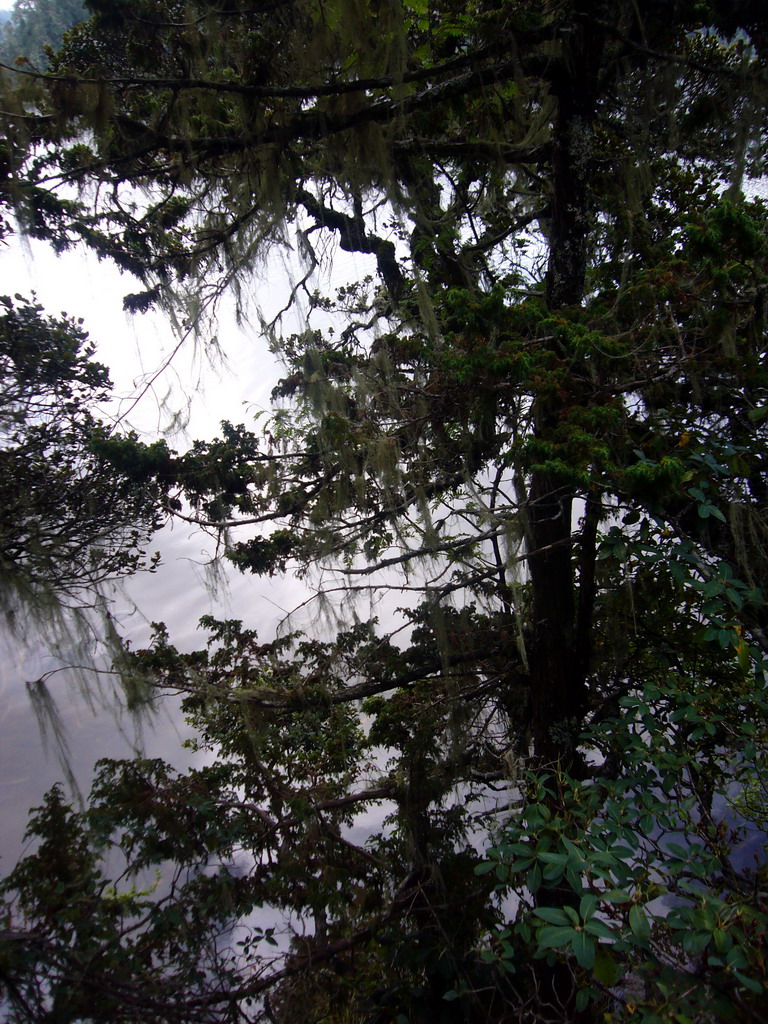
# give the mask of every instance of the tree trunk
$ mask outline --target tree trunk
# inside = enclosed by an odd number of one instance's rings
[[[532,474],[528,506],[533,617],[531,656],[532,730],[535,754],[540,763],[571,767],[585,708],[587,666],[582,652],[589,647],[576,635],[576,604],[574,570],[571,547],[574,488],[543,469]],[[553,135],[553,202],[547,282],[547,304],[551,312],[581,305],[585,292],[590,218],[589,185],[592,166],[592,141],[598,89],[598,72],[604,43],[603,35],[585,21],[586,14],[596,14],[599,4],[585,4],[579,15],[574,14],[572,31],[562,41],[562,52],[553,69],[552,91],[559,101]],[[534,429],[537,437],[546,440],[578,397],[569,387],[566,394],[537,399],[534,409]],[[590,628],[581,615],[580,630]]]
[[[582,554],[578,596],[572,546],[575,487],[543,468],[531,474],[528,507],[533,622],[531,652],[531,727],[535,757],[539,766],[553,765],[567,771],[579,771],[577,744],[587,706],[586,680],[589,667],[593,567],[584,564],[585,557],[594,559],[594,543]],[[559,101],[553,135],[553,199],[546,297],[550,312],[581,306],[585,295],[590,219],[589,185],[592,166],[592,142],[598,90],[598,75],[604,42],[601,32],[585,24],[585,15],[597,15],[599,4],[586,1],[572,22],[573,29],[562,41],[562,52],[554,68],[552,91]],[[594,1019],[592,1011],[575,1011],[576,988],[569,964],[537,962],[535,972],[542,1011],[569,1024],[586,1024]],[[546,442],[580,398],[576,387],[567,383],[562,392],[537,399],[533,409],[535,435]],[[562,906],[576,899],[571,890],[543,889],[537,897],[541,905]],[[594,516],[588,517],[585,529],[594,530]],[[554,341],[553,355],[561,355]]]

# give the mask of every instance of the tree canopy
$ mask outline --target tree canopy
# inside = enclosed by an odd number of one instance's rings
[[[94,360],[94,347],[80,323],[71,318],[46,316],[38,302],[0,296],[0,371],[3,383],[0,399],[0,572],[3,588],[2,607],[7,616],[22,608],[33,611],[54,606],[81,607],[92,603],[104,583],[135,572],[151,563],[142,548],[161,522],[158,487],[149,481],[138,485],[97,452],[97,443],[109,436],[109,430],[96,415],[96,404],[108,401],[111,385],[107,368]]]
[[[73,25],[87,17],[83,3],[78,0],[17,0],[0,27],[0,59],[6,64],[21,66],[25,64],[44,68],[46,64],[46,48],[54,49],[60,46],[65,34]]]
[[[142,280],[125,305],[137,313],[158,302],[203,339],[222,293],[232,287],[246,311],[260,261],[281,247],[297,247],[307,266],[291,297],[307,311],[300,332],[262,323],[286,369],[267,424],[222,424],[221,436],[181,452],[131,436],[98,438],[95,451],[123,476],[159,492],[159,509],[216,533],[243,572],[302,574],[333,631],[314,635],[295,618],[267,643],[240,622],[207,620],[208,647],[180,653],[162,625],[132,665],[182,694],[210,763],[184,776],[160,762],[102,763],[88,811],[75,813],[55,791],[29,826],[41,845],[5,882],[13,908],[0,967],[18,1021],[622,1021],[760,1020],[765,996],[765,866],[742,855],[750,829],[764,842],[766,610],[766,206],[750,185],[765,173],[768,25],[759,3],[481,0],[184,2],[91,0],[92,20],[72,30],[45,74],[22,68],[3,83],[5,192],[24,230],[63,249],[82,242]],[[175,879],[167,894],[108,888],[102,852],[118,843],[130,875],[164,864]],[[335,246],[369,260],[370,273],[325,295],[313,273]],[[295,926],[289,945],[264,953],[274,936],[251,917],[262,906],[283,909]]]

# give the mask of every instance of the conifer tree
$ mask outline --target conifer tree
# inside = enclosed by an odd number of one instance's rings
[[[722,801],[741,785],[747,821],[763,818],[766,518],[766,208],[749,190],[764,171],[767,36],[759,3],[627,2],[254,0],[226,4],[91,0],[92,21],[71,32],[47,75],[21,72],[5,90],[8,190],[25,230],[63,249],[82,241],[144,282],[125,304],[137,312],[159,302],[203,335],[225,288],[247,296],[259,258],[291,243],[305,255],[306,329],[286,338],[278,321],[264,326],[286,368],[267,428],[223,423],[221,437],[181,453],[136,439],[104,439],[98,449],[120,472],[162,488],[165,510],[219,534],[239,568],[258,574],[297,571],[317,587],[318,604],[349,616],[332,637],[294,633],[265,644],[240,623],[208,621],[209,648],[180,654],[162,626],[135,666],[181,692],[214,763],[184,777],[160,763],[103,764],[88,816],[75,816],[54,793],[32,827],[45,840],[60,817],[77,836],[98,942],[77,915],[51,923],[47,845],[8,880],[29,923],[10,935],[6,972],[18,1019],[41,1020],[67,996],[66,1020],[303,1020],[440,1021],[691,1020],[702,1014],[759,1021],[764,989],[764,871],[743,866]],[[178,872],[170,904],[133,893],[107,898],[93,879],[93,850],[118,835],[132,871],[170,861]],[[307,923],[278,964],[261,954],[271,935],[253,928],[231,953],[221,932],[265,903]],[[328,296],[315,291],[312,274],[329,244],[370,259],[371,275]],[[349,828],[371,807],[384,819],[380,834],[357,841]],[[93,991],[109,993],[103,1012],[86,1001]],[[361,622],[364,599],[383,612]],[[677,900],[673,911],[655,909],[663,895]]]
[[[107,581],[134,574],[148,562],[141,547],[157,529],[162,517],[157,486],[120,473],[96,451],[110,431],[98,418],[96,406],[109,400],[111,385],[107,368],[94,359],[95,348],[80,322],[68,317],[47,317],[38,303],[2,295],[0,299],[0,372],[3,381],[0,397],[0,575],[3,593],[0,606],[8,619],[21,609],[74,608],[90,606]]]
[[[56,49],[61,45],[64,35],[74,24],[85,19],[87,14],[81,0],[17,0],[0,29],[0,60],[6,64],[20,66],[31,64],[44,69],[47,65],[46,48]]]

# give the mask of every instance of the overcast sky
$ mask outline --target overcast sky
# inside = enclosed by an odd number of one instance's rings
[[[256,414],[269,410],[271,393],[281,370],[260,332],[256,315],[251,327],[237,328],[232,306],[222,305],[216,331],[226,362],[209,360],[204,344],[187,343],[177,352],[178,341],[161,315],[126,315],[122,309],[122,295],[140,288],[134,279],[79,249],[57,257],[48,245],[15,241],[0,247],[0,279],[3,294],[35,295],[48,313],[80,316],[97,347],[96,357],[109,366],[116,398],[104,412],[151,441],[165,433],[171,411],[190,403],[187,435],[168,437],[170,445],[184,451],[191,439],[214,437],[223,418],[256,429]],[[178,521],[158,534],[150,548],[160,550],[164,561],[156,575],[143,574],[128,582],[126,599],[115,595],[114,612],[122,633],[138,647],[146,642],[151,621],[165,621],[173,640],[181,649],[192,649],[205,643],[196,625],[203,614],[241,619],[268,641],[285,615],[309,595],[304,585],[289,577],[260,578],[228,571],[228,585],[212,591],[206,585],[206,566],[214,552],[214,540]],[[55,752],[43,744],[25,685],[56,663],[46,659],[45,644],[32,632],[26,645],[4,634],[0,624],[0,821],[0,875],[7,873],[18,854],[28,810],[63,773]],[[85,790],[96,758],[129,756],[132,751],[132,723],[125,720],[118,729],[111,711],[92,709],[78,695],[72,677],[63,671],[50,679],[50,688],[65,716],[73,770]],[[276,254],[248,286],[252,304],[269,318],[285,305],[293,283],[304,273],[290,253]],[[332,279],[318,271],[317,286],[327,290],[371,272],[371,259],[337,251],[331,243]],[[179,745],[180,716],[160,718],[155,732],[144,732],[147,755],[187,759]],[[300,308],[293,323],[283,325],[290,331],[302,325]],[[109,687],[103,703],[110,705]]]
[[[189,343],[174,356],[170,367],[155,378],[155,373],[176,347],[176,340],[160,316],[128,317],[121,309],[122,295],[137,288],[130,278],[80,251],[58,257],[45,245],[24,246],[15,241],[0,249],[0,277],[3,293],[30,295],[33,290],[48,313],[81,316],[97,347],[97,358],[109,365],[117,397],[107,412],[124,414],[126,423],[152,441],[167,424],[168,412],[191,399],[188,435],[169,440],[182,451],[190,438],[215,436],[222,417],[254,427],[254,413],[269,407],[269,394],[280,372],[257,328],[239,330],[225,307],[218,328],[219,340],[227,355],[227,365],[211,364],[202,349]],[[147,639],[149,621],[165,620],[174,640],[187,650],[203,642],[195,627],[202,614],[241,618],[268,639],[282,615],[306,595],[294,579],[260,579],[231,572],[231,586],[212,593],[205,587],[205,564],[213,553],[213,541],[185,524],[177,524],[159,534],[152,546],[163,551],[163,564],[157,575],[143,575],[131,581],[127,589],[130,600],[116,598],[115,613],[125,634],[138,646]],[[18,851],[28,809],[62,773],[55,753],[44,748],[24,684],[55,664],[45,658],[45,645],[32,630],[25,644],[7,636],[0,635],[3,650],[0,668],[0,874],[7,873]],[[65,717],[73,767],[83,787],[97,757],[129,755],[133,730],[130,721],[123,722],[123,738],[110,712],[92,710],[77,695],[72,678],[62,671],[49,682]],[[255,301],[273,308],[284,301],[290,287],[290,270],[277,258],[265,278],[253,280]],[[178,715],[175,722],[162,718],[155,734],[146,733],[147,752],[154,756],[179,756]]]

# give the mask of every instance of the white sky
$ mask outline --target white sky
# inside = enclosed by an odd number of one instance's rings
[[[139,289],[131,278],[80,250],[58,257],[43,242],[23,246],[16,240],[0,249],[0,293],[30,296],[33,290],[47,313],[80,316],[97,347],[96,357],[109,366],[117,398],[109,411],[126,416],[124,423],[153,441],[168,423],[160,406],[170,391],[169,409],[180,407],[188,394],[192,399],[188,434],[168,441],[182,451],[190,439],[216,436],[221,418],[255,428],[255,413],[269,408],[269,394],[281,373],[257,327],[237,329],[231,309],[222,308],[217,334],[228,364],[214,366],[189,342],[173,359],[170,369],[157,377],[134,408],[132,399],[176,347],[176,340],[160,315],[129,316],[122,311],[122,295]],[[178,522],[157,535],[150,549],[160,548],[164,562],[157,574],[138,576],[127,584],[130,601],[117,601],[114,611],[122,633],[139,646],[146,642],[150,621],[165,621],[175,644],[187,650],[205,643],[196,629],[201,614],[242,619],[267,641],[281,619],[308,595],[306,589],[292,578],[261,578],[229,571],[229,587],[212,594],[206,587],[204,564],[213,552],[213,541],[190,526]],[[0,627],[0,850],[0,877],[8,871],[18,855],[28,810],[62,774],[55,752],[44,748],[24,683],[53,665],[38,638],[24,646],[3,635]],[[97,708],[95,714],[77,694],[71,678],[63,672],[51,678],[51,690],[64,714],[75,774],[86,792],[93,764],[99,757],[131,756],[131,722],[123,723],[127,734],[121,738],[112,714]],[[286,303],[293,271],[277,257],[251,285],[253,302],[272,315]],[[145,737],[147,755],[183,759],[176,724],[167,718]],[[366,260],[336,252],[333,281],[357,278],[369,271]]]
[[[59,258],[44,244],[23,247],[15,241],[0,249],[0,292],[29,296],[33,289],[47,313],[81,316],[97,347],[97,357],[110,367],[116,394],[124,398],[113,407],[126,409],[138,383],[156,370],[176,344],[170,331],[157,316],[128,317],[122,310],[122,294],[138,289],[112,266],[78,251]],[[192,647],[201,642],[193,633],[201,614],[243,617],[269,636],[281,614],[274,605],[289,606],[296,594],[294,581],[260,581],[233,573],[233,592],[215,597],[205,590],[203,564],[211,553],[211,542],[190,527],[176,526],[154,539],[164,556],[164,564],[155,576],[144,575],[132,580],[127,590],[140,611],[131,613],[129,604],[122,600],[116,610],[123,629],[139,645],[146,639],[149,621],[165,620],[180,646]],[[279,371],[259,334],[223,327],[219,335],[231,367],[214,369],[190,344],[175,357],[170,371],[162,374],[130,413],[128,423],[152,440],[164,424],[157,405],[171,388],[170,407],[178,407],[188,391],[193,398],[190,437],[214,436],[222,417],[253,425],[253,411],[266,405]],[[0,635],[0,866],[0,876],[12,867],[26,822],[27,811],[62,774],[54,751],[45,751],[24,684],[53,663],[46,660],[42,642],[33,635],[26,646]],[[94,714],[76,694],[71,678],[62,672],[51,679],[51,689],[64,712],[75,772],[84,787],[97,757],[130,755],[132,723],[125,722],[126,736],[122,740],[111,714],[102,710]],[[151,756],[179,756],[179,740],[173,724],[166,718],[146,741]],[[285,285],[272,280],[264,284],[270,297],[285,294]],[[176,442],[181,451],[188,445],[183,437]]]

